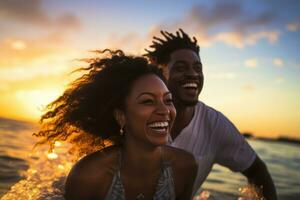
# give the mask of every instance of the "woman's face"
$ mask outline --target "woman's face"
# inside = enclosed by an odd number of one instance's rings
[[[136,80],[134,82],[127,98],[126,99],[125,117],[126,137],[127,140],[133,139],[137,139],[138,141],[157,146],[158,145],[163,145],[167,143],[171,128],[176,115],[176,111],[172,101],[172,97],[166,86],[162,80],[157,76],[153,74],[149,74],[140,77]]]

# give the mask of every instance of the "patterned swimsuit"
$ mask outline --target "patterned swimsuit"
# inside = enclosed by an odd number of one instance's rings
[[[171,166],[169,162],[164,160],[163,155],[162,158],[162,166],[160,176],[157,184],[155,193],[153,197],[153,200],[175,200],[175,189],[172,174],[172,170]],[[120,170],[122,157],[120,151],[119,156],[119,165],[117,170],[113,177],[113,179],[109,190],[107,194],[106,195],[105,200],[125,200],[125,191],[122,183],[121,178]],[[138,198],[137,196],[137,199],[144,199],[142,198]]]

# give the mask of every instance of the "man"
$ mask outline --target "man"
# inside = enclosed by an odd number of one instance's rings
[[[271,177],[264,163],[254,151],[235,127],[223,114],[199,101],[198,97],[202,89],[204,77],[203,78],[202,63],[199,54],[199,47],[195,38],[191,39],[184,31],[180,29],[174,34],[162,31],[163,39],[155,37],[153,43],[150,47],[154,49],[153,51],[147,50],[146,56],[154,63],[162,67],[168,80],[168,86],[173,96],[175,106],[177,110],[177,116],[171,134],[171,146],[177,147],[193,153],[199,165],[197,178],[194,187],[194,191],[198,190],[212,169],[213,164],[217,163],[230,169],[235,172],[240,172],[247,177],[249,183],[254,184],[257,188],[261,188],[264,196],[267,200],[277,200],[276,191]]]

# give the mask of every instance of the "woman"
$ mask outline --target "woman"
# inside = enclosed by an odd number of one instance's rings
[[[87,60],[91,63],[88,68],[83,68],[88,72],[72,83],[70,88],[65,91],[63,95],[51,104],[47,113],[41,119],[47,121],[38,135],[45,137],[48,142],[53,142],[57,140],[69,140],[79,148],[81,152],[89,152],[89,146],[103,146],[101,150],[89,154],[76,163],[68,176],[65,187],[65,196],[66,200],[101,199],[109,200],[120,199],[190,199],[194,180],[196,176],[197,165],[192,155],[181,150],[165,146],[176,114],[171,95],[166,86],[161,72],[154,66],[149,64],[145,58],[126,56],[120,51],[113,52],[108,49],[100,53],[108,52],[110,56],[106,58],[98,58]]]

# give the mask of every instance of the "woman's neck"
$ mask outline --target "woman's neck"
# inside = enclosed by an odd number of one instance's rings
[[[125,172],[130,173],[139,174],[143,174],[155,171],[161,168],[161,151],[162,147],[160,146],[149,145],[144,143],[140,141],[132,140],[131,138],[125,140],[122,149],[122,168]]]

